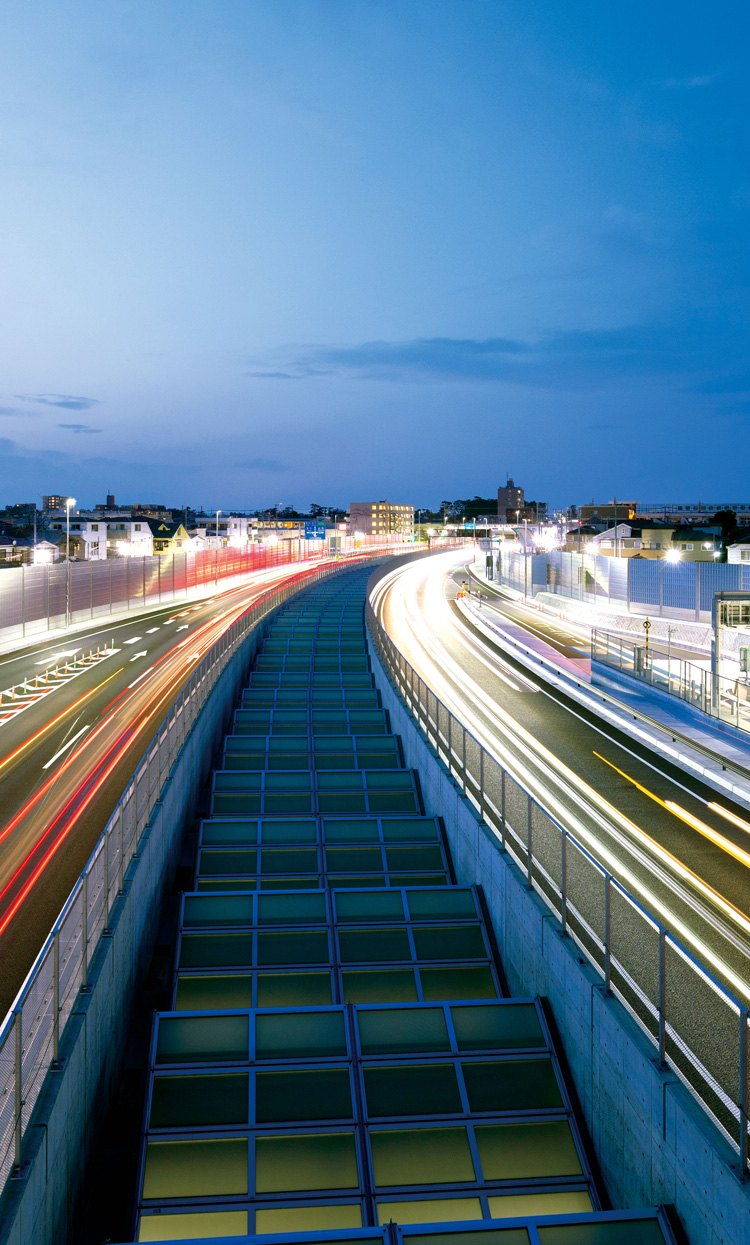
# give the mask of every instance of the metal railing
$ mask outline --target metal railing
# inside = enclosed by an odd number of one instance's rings
[[[645,683],[665,693],[676,697],[705,713],[750,733],[750,682],[719,675],[714,679],[710,670],[693,662],[658,651],[644,642],[632,641],[607,631],[592,628],[591,641],[591,661],[597,661]]]
[[[742,1175],[748,1175],[748,1010],[667,929],[639,903],[518,778],[510,767],[500,764],[449,711],[392,642],[368,601],[365,613],[370,637],[388,676],[437,755],[495,835],[499,851],[507,852],[526,877],[527,887],[539,895],[602,978],[605,993],[617,996],[655,1048],[659,1065],[672,1068],[737,1151]]]
[[[90,968],[103,934],[107,936],[114,905],[123,892],[128,866],[137,858],[142,837],[179,753],[207,699],[232,655],[265,616],[298,592],[370,556],[383,556],[384,550],[372,555],[362,554],[301,573],[291,583],[272,588],[235,621],[212,646],[174,702],[147,747],[0,1030],[0,1191],[13,1170],[21,1166],[21,1142],[48,1071],[58,1063],[61,1039],[80,992],[88,990]]]

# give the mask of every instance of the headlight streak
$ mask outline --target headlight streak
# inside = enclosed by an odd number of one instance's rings
[[[456,629],[441,590],[444,569],[433,564],[398,569],[380,581],[373,596],[373,606],[381,610],[386,597],[398,624],[406,631],[428,682],[441,699],[498,761],[516,772],[529,789],[540,791],[540,778],[508,751],[467,706],[467,699],[491,719],[495,718],[497,730],[514,738],[515,746],[532,765],[542,764],[541,799],[562,824],[569,826],[600,862],[641,898],[643,903],[720,974],[741,996],[750,999],[749,983],[728,966],[705,942],[655,895],[642,881],[549,790],[551,780],[626,851],[743,954],[750,957],[750,948],[676,881],[674,874],[697,888],[744,932],[750,933],[750,920],[609,803],[569,769],[484,692],[436,640],[428,630],[416,604],[416,587],[427,570],[424,615],[452,629],[463,643],[463,638]],[[654,862],[653,856],[660,858],[673,872],[667,872]],[[640,852],[626,836],[630,836],[648,850]],[[457,699],[456,688],[445,680],[448,675],[460,689]]]

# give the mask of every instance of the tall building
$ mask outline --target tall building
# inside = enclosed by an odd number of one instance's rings
[[[43,495],[42,500],[42,509],[44,513],[65,509],[67,501],[67,495]]]
[[[378,502],[368,503],[350,503],[350,531],[354,533],[358,532],[364,535],[398,535],[403,539],[412,538],[414,529],[414,505],[396,504],[383,500]]]
[[[521,516],[524,509],[524,490],[516,485],[512,477],[508,477],[506,486],[498,488],[497,495],[497,503],[498,517],[504,521],[513,522],[516,518],[516,512],[521,512]]]

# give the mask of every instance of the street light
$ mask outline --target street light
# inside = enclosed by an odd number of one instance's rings
[[[70,510],[75,504],[75,498],[68,497],[65,504],[66,506],[66,631],[70,626],[70,590],[71,586],[70,575]]]
[[[219,539],[219,517],[222,512],[221,509],[217,509],[216,514],[216,544],[215,567],[215,583],[218,587],[218,561]]]

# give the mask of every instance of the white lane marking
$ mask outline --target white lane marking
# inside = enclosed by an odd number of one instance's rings
[[[51,656],[49,659],[34,663],[39,666],[48,666],[61,660],[75,656],[82,649],[78,648],[77,649],[65,651]]]
[[[136,660],[147,655],[147,650],[144,650],[135,654],[130,660],[131,662]]]
[[[155,668],[153,665],[143,672],[128,686],[128,690],[131,690],[138,683],[151,671]]]
[[[183,624],[176,629],[177,632],[184,630],[189,629],[189,624]]]
[[[51,767],[80,737],[82,735],[89,729],[88,724],[80,730],[42,767],[45,770]]]
[[[150,634],[154,633],[160,629],[159,627],[154,627],[147,630],[145,634]]]
[[[130,645],[138,642],[143,638],[140,636],[135,636],[124,641],[124,644]]]
[[[200,654],[196,652],[184,659],[186,664],[199,658]]]

